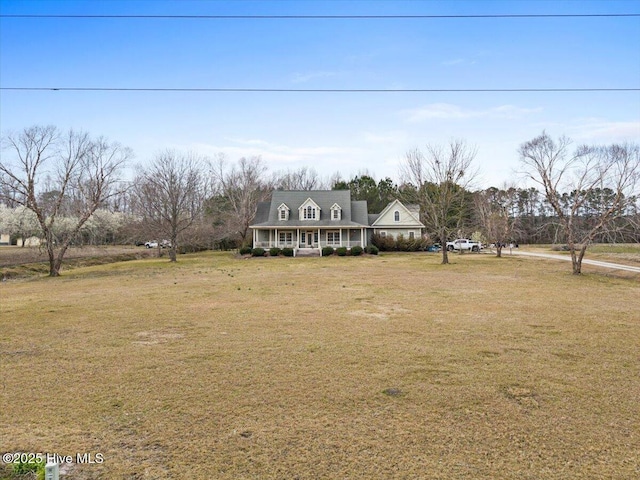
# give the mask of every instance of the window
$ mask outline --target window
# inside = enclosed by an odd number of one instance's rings
[[[395,211],[394,214],[394,221],[399,222],[400,220],[400,213],[399,211]]]
[[[335,202],[331,208],[331,220],[340,220],[341,218],[341,207],[336,203]]]
[[[386,236],[386,231],[380,231],[379,234],[381,238],[385,238]]]
[[[327,243],[330,245],[339,245],[340,243],[340,232],[338,231],[331,231],[327,232]]]
[[[291,232],[279,232],[279,243],[284,244],[291,244],[293,236],[292,238],[293,233]]]
[[[409,231],[409,239],[414,239],[415,237],[415,232],[411,231],[410,233]]]
[[[278,208],[278,217],[280,221],[285,221],[289,219],[289,209],[286,204],[282,203]]]
[[[304,213],[303,218],[306,219],[316,219],[316,210],[313,206],[309,206],[304,209]]]
[[[300,220],[320,220],[320,215],[321,209],[318,204],[314,202],[311,198],[307,198],[307,200],[301,204],[298,208],[298,214]]]

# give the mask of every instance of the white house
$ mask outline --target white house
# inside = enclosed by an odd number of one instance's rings
[[[253,246],[265,248],[292,248],[300,253],[319,251],[325,246],[350,248],[356,246],[366,247],[371,237],[375,233],[396,237],[401,234],[408,238],[419,238],[424,225],[419,221],[419,212],[417,206],[404,204],[398,200],[394,200],[379,214],[369,214],[366,201],[352,201],[350,190],[322,190],[320,191],[274,191],[270,202],[262,202],[258,205],[254,223],[250,227],[253,234]]]

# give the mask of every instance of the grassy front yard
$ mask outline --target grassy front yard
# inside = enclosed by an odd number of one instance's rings
[[[100,453],[105,456],[102,464],[72,465],[63,479],[275,479],[358,478],[500,479],[633,478],[640,475],[640,289],[638,279],[611,278],[593,273],[575,278],[564,263],[517,257],[498,259],[488,255],[451,255],[452,265],[442,267],[436,254],[390,254],[377,257],[238,259],[229,254],[209,253],[179,257],[177,266],[158,258],[73,269],[58,279],[42,278],[4,282],[0,286],[0,452]]]

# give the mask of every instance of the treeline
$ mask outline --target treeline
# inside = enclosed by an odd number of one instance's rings
[[[271,173],[260,156],[231,161],[223,156],[208,158],[194,152],[163,151],[136,168],[133,180],[123,179],[124,168],[129,166],[134,152],[118,143],[77,131],[64,132],[53,126],[35,126],[4,136],[0,178],[0,234],[10,234],[12,244],[33,236],[41,239],[49,254],[51,275],[57,275],[66,249],[71,245],[140,244],[153,239],[168,246],[168,256],[173,262],[180,251],[239,248],[250,243],[250,228],[259,202],[266,201],[274,190],[350,189],[353,200],[367,200],[370,213],[378,213],[394,199],[419,205],[427,243],[445,242],[455,237],[468,237],[488,243],[567,243],[574,249],[593,242],[640,242],[638,204],[639,146],[581,147],[569,154],[567,138],[555,142],[545,133],[520,147],[520,158],[536,187],[510,187],[473,190],[475,148],[460,140],[408,152],[401,166],[399,183],[388,177],[377,181],[368,171],[345,180],[338,172],[325,178],[309,167]],[[443,264],[449,261],[443,249]]]

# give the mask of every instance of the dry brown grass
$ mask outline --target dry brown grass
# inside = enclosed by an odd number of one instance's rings
[[[640,286],[638,279],[617,279],[595,274],[573,277],[563,263],[516,257],[499,259],[486,255],[454,256],[454,265],[440,266],[438,255],[385,255],[381,257],[297,259],[237,259],[223,253],[181,257],[177,265],[154,259],[78,269],[60,278],[12,281],[1,284],[0,395],[0,451],[77,452],[104,453],[104,464],[72,467],[69,479],[215,479],[347,478],[514,479],[637,478],[640,473]]]
[[[85,246],[83,247],[69,247],[65,255],[61,271],[62,273],[80,267],[159,256],[156,249],[151,250],[144,247],[126,246]],[[48,258],[46,249],[39,247],[29,247],[1,246],[0,251],[0,279],[6,279],[26,277],[37,275],[46,275],[49,270]]]

